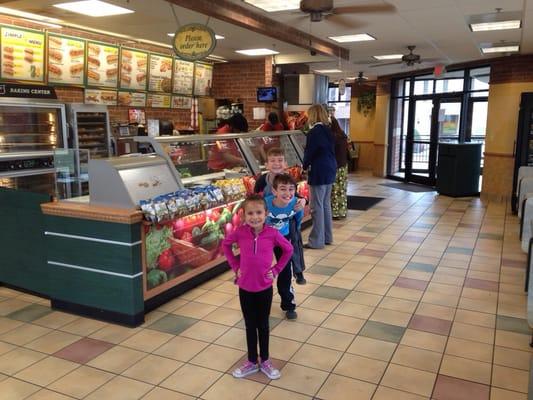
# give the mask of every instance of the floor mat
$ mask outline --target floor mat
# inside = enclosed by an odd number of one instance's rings
[[[353,210],[367,210],[375,205],[385,198],[376,197],[358,196],[348,195],[348,209]]]
[[[435,189],[430,187],[421,185],[405,183],[383,183],[378,185],[383,186],[390,187],[392,188],[406,191],[418,193],[423,192],[430,192],[435,191]]]

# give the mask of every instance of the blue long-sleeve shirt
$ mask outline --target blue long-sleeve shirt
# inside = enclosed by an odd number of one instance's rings
[[[337,166],[335,156],[335,143],[334,136],[328,127],[320,123],[314,125],[312,129],[307,133],[306,142],[306,147],[304,152],[303,169],[309,169],[308,179],[309,185],[323,185],[332,184],[335,180]]]
[[[282,236],[289,236],[289,223],[291,218],[294,218],[297,224],[297,228],[299,229],[303,218],[303,210],[294,211],[294,207],[298,198],[294,197],[286,207],[278,207],[273,204],[274,196],[268,196],[264,198],[267,205],[267,215],[266,224],[275,228],[279,231]]]

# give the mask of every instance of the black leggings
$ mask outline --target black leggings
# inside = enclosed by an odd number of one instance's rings
[[[243,289],[239,288],[239,295],[241,307],[243,313],[246,329],[246,334],[248,353],[248,361],[255,363],[258,361],[257,343],[259,339],[260,356],[262,361],[268,360],[269,356],[269,317],[272,303],[273,293],[272,287],[259,292],[249,292]]]

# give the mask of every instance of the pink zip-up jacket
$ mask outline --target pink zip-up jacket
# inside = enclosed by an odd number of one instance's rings
[[[273,281],[267,277],[267,273],[271,270],[274,276],[278,276],[279,274],[287,264],[292,256],[293,248],[289,241],[282,236],[277,229],[265,225],[262,231],[256,235],[253,229],[247,225],[242,225],[226,237],[222,243],[224,255],[225,255],[231,268],[236,272],[240,269],[240,276],[236,282],[239,287],[250,292],[258,292],[266,289],[272,286]],[[274,247],[280,247],[282,250],[282,255],[277,263],[273,267],[272,264]],[[236,257],[233,253],[232,246],[235,242],[240,250],[240,256]]]

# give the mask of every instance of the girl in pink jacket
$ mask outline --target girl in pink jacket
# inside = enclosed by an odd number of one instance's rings
[[[269,379],[277,379],[281,376],[279,370],[274,367],[269,359],[269,317],[273,294],[272,284],[291,257],[293,249],[290,243],[274,228],[265,225],[266,215],[266,205],[262,197],[258,195],[251,195],[243,203],[245,224],[239,227],[225,238],[222,244],[224,253],[230,266],[236,273],[236,283],[239,287],[239,297],[245,323],[248,354],[248,360],[233,372],[233,377],[242,378],[261,370]],[[282,251],[282,256],[276,264],[272,267],[273,253],[274,247],[280,247]],[[232,247],[236,243],[240,251],[240,257],[233,255]],[[259,353],[261,362],[258,367],[258,357],[257,344],[259,340]]]

